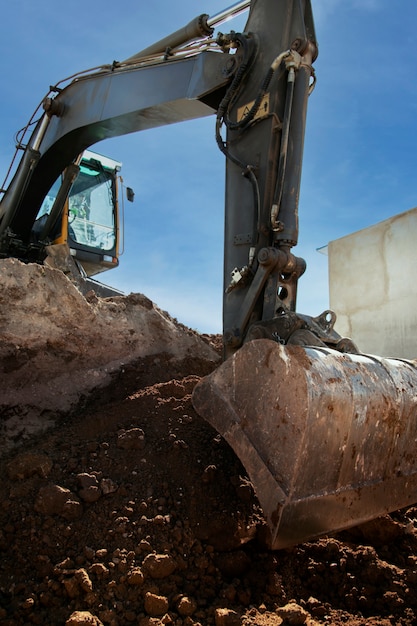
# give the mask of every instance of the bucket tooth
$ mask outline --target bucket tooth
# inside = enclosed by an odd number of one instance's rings
[[[342,530],[411,504],[417,502],[417,371],[416,362],[344,353],[317,347],[284,346],[270,340],[262,339],[249,342],[211,374],[200,381],[193,393],[193,406],[227,441],[240,459],[250,477],[270,530],[270,546],[274,549],[284,548],[318,536]]]

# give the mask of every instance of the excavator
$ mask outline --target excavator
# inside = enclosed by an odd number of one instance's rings
[[[329,310],[314,318],[296,310],[297,284],[307,263],[292,252],[298,241],[298,209],[307,105],[316,83],[314,64],[318,51],[310,0],[242,0],[214,16],[202,14],[185,26],[125,60],[85,71],[52,88],[43,102],[43,112],[22,149],[22,157],[0,203],[0,256],[44,263],[56,238],[56,225],[65,213],[71,222],[71,192],[78,184],[84,151],[103,139],[209,115],[213,116],[214,139],[226,163],[223,328],[224,361],[217,370],[200,381],[193,393],[193,406],[228,442],[244,465],[266,518],[270,549],[279,549],[350,527],[417,502],[417,370],[414,362],[362,354],[351,339],[340,337],[334,328],[336,314]],[[245,11],[250,11],[243,32],[215,32],[217,27]],[[38,229],[39,213],[57,179],[61,181],[46,222]]]

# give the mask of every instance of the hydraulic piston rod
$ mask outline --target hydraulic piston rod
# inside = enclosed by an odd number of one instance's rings
[[[162,54],[168,50],[183,45],[192,40],[207,37],[213,33],[215,27],[239,15],[248,9],[250,5],[250,0],[242,0],[211,17],[206,14],[198,16],[192,20],[185,26],[125,60],[124,62],[134,62],[144,57],[158,54]]]

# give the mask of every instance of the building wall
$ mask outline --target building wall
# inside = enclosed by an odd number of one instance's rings
[[[328,249],[329,259],[329,286],[330,308],[336,312],[337,318],[335,329],[343,336],[351,337],[362,352],[384,356],[390,356],[412,359],[417,357],[417,207],[370,227],[329,243]]]

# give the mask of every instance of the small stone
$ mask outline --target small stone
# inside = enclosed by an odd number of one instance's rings
[[[98,578],[102,578],[106,577],[109,573],[109,569],[102,563],[93,563],[89,568],[89,573],[94,574]]]
[[[130,585],[134,586],[138,586],[142,585],[145,579],[145,577],[143,572],[140,567],[136,567],[130,571],[127,576],[127,583]]]
[[[165,578],[171,575],[175,571],[176,567],[176,563],[172,556],[165,554],[148,554],[145,558],[143,562],[143,567],[149,574],[153,579]]]
[[[74,611],[65,623],[65,626],[104,626],[100,619],[88,611]]]
[[[73,519],[80,516],[82,513],[82,509],[80,503],[71,491],[58,485],[51,484],[40,489],[37,496],[34,507],[37,512],[46,515],[60,515],[68,519]]]
[[[91,592],[93,587],[92,582],[87,572],[84,568],[79,568],[75,573],[75,578],[77,581],[81,589],[86,593]]]
[[[77,481],[79,485],[80,489],[79,494],[80,498],[85,501],[91,503],[96,501],[102,496],[101,491],[99,487],[99,483],[96,476],[90,473],[81,473],[77,475]]]
[[[230,609],[224,608],[219,608],[215,610],[215,626],[239,626],[242,624],[242,620],[238,613]]]
[[[108,554],[108,550],[106,548],[102,548],[97,550],[96,549],[95,556],[97,559],[104,559],[106,558]]]
[[[97,477],[93,474],[85,473],[81,473],[77,475],[77,481],[81,489],[86,489],[89,487],[93,486],[98,487],[98,482]]]
[[[308,612],[296,603],[295,602],[291,602],[286,605],[282,607],[276,608],[276,613],[288,624],[294,626],[304,625],[309,615]]]
[[[133,428],[125,431],[121,431],[118,435],[117,443],[117,447],[126,450],[142,450],[145,446],[145,434],[143,430],[139,428]]]
[[[164,615],[167,611],[169,606],[168,600],[165,596],[161,596],[150,592],[147,592],[145,596],[144,606],[147,614],[151,616],[156,617]]]
[[[327,612],[327,610],[324,604],[323,604],[317,599],[313,597],[310,597],[307,602],[306,605],[311,615],[318,618],[324,618]]]
[[[28,598],[26,598],[24,602],[22,604],[22,608],[26,610],[29,610],[34,608],[35,602],[34,598],[30,597]]]
[[[194,614],[197,608],[197,604],[195,600],[187,596],[183,596],[179,601],[177,605],[177,609],[179,614],[183,617],[190,616]]]

